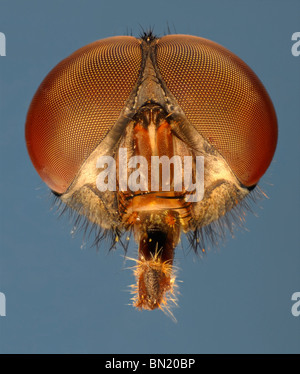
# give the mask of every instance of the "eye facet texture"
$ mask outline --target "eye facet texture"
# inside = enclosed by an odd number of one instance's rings
[[[34,97],[27,116],[26,139],[30,157],[41,177],[54,192],[63,193],[69,186],[84,161],[107,134],[118,118],[141,73],[142,57],[139,39],[127,36],[118,36],[94,42],[80,49],[58,64],[48,75],[42,83]],[[155,52],[155,62],[163,80],[180,105],[187,118],[197,131],[215,147],[226,160],[241,183],[249,187],[257,183],[268,167],[275,151],[277,140],[277,126],[276,115],[271,101],[265,89],[253,71],[240,59],[222,46],[203,38],[184,35],[169,35],[157,40]]]
[[[225,159],[241,183],[248,187],[256,184],[268,167],[275,151],[277,140],[277,124],[276,115],[271,101],[264,87],[253,71],[239,58],[228,50],[214,42],[198,37],[183,35],[169,35],[159,39],[156,48],[156,62],[163,80],[168,88],[175,97],[190,123],[216,148]]]
[[[26,127],[26,139],[29,153],[33,163],[41,177],[53,191],[63,193],[69,186],[84,161],[102,140],[117,120],[123,107],[139,76],[141,66],[142,56],[139,40],[133,37],[125,36],[119,36],[97,41],[78,50],[60,63],[49,73],[40,86],[34,97],[28,112]]]

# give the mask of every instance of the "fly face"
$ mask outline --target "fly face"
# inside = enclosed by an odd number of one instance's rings
[[[169,311],[168,300],[176,301],[173,263],[174,251],[183,232],[193,238],[234,208],[253,190],[271,162],[277,144],[277,121],[272,103],[262,84],[249,67],[234,54],[217,44],[202,38],[182,35],[170,35],[160,38],[147,35],[140,39],[127,36],[100,40],[80,49],[56,66],[43,81],[34,97],[28,113],[26,125],[26,138],[29,155],[40,176],[61,201],[105,232],[112,232],[117,239],[130,230],[139,246],[139,253],[135,268],[134,305],[139,308]]]

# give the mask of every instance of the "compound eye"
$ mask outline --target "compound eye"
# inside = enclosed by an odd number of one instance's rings
[[[267,169],[273,157],[277,142],[277,119],[272,103],[264,87],[256,75],[242,60],[220,45],[203,38],[183,35],[170,35],[161,38],[158,42],[156,48],[156,62],[162,77],[168,88],[176,98],[187,118],[197,131],[215,147],[225,159],[241,183],[248,187],[255,185]]]
[[[63,193],[68,188],[84,161],[103,139],[115,123],[139,76],[142,58],[140,41],[134,37],[120,36],[97,41],[80,49],[58,64],[47,76],[38,89],[32,101],[27,117],[25,134],[29,154],[36,169],[43,180],[52,190],[58,193]]]

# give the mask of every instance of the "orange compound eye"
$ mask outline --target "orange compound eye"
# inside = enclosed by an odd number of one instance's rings
[[[167,87],[175,97],[187,118],[197,131],[215,147],[225,159],[241,183],[248,187],[255,185],[266,171],[273,157],[277,142],[277,119],[272,103],[264,87],[253,71],[238,57],[223,47],[211,41],[198,37],[182,35],[171,35],[160,38],[156,47],[156,64]]]
[[[48,75],[41,84],[32,101],[27,117],[25,134],[29,154],[36,169],[41,177],[54,192],[61,193],[65,192],[77,173],[81,165],[106,135],[115,123],[139,76],[142,58],[142,54],[139,40],[129,36],[119,36],[97,41],[80,49],[58,64]]]

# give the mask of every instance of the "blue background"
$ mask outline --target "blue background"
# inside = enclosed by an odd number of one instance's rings
[[[300,200],[299,196],[300,164],[300,58],[291,54],[291,35],[299,30],[300,1],[292,1],[156,1],[32,1],[0,0],[0,31],[6,34],[7,57],[0,57],[1,194],[0,239],[0,291],[6,295],[6,317],[0,317],[0,352],[5,353],[300,353],[300,317],[294,317],[291,312],[291,295],[300,289]],[[130,301],[129,285],[134,281],[129,262],[125,263],[122,248],[110,253],[105,242],[99,251],[90,247],[91,241],[82,246],[82,233],[71,236],[72,225],[67,216],[59,219],[51,205],[49,191],[40,179],[28,157],[24,140],[24,126],[27,110],[35,91],[46,74],[61,60],[80,47],[98,39],[132,32],[137,37],[140,32],[140,25],[146,28],[153,25],[156,34],[164,35],[170,26],[171,32],[202,36],[222,44],[243,59],[257,74],[269,92],[277,112],[279,127],[279,143],[272,165],[259,184],[269,197],[254,207],[255,215],[248,213],[245,229],[237,231],[233,240],[229,235],[224,246],[213,248],[201,259],[187,249],[187,242],[184,238],[176,253],[176,263],[179,268],[180,289],[179,306],[174,312],[178,322],[174,322],[160,311],[140,312],[128,305]],[[128,255],[135,255],[137,247],[132,241]]]

